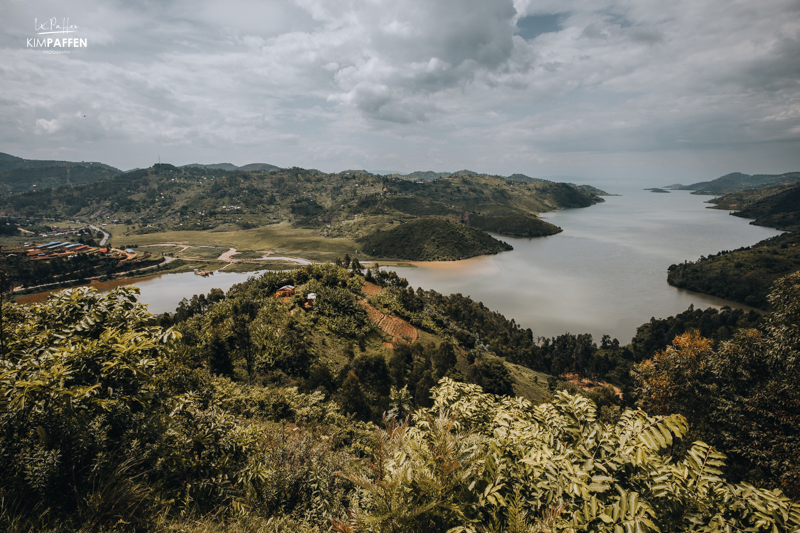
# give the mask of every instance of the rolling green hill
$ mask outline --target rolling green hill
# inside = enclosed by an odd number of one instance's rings
[[[679,190],[692,190],[696,194],[706,194],[713,195],[724,194],[728,192],[747,189],[755,189],[772,185],[794,183],[800,181],[800,172],[793,172],[776,175],[750,175],[736,172],[728,174],[711,181],[705,182],[700,182],[689,185],[673,185],[664,188],[671,188]]]
[[[735,210],[732,215],[755,220],[751,224],[770,227],[788,231],[800,231],[800,185],[777,185],[758,189],[730,193],[710,201],[716,209]]]
[[[763,309],[768,307],[767,297],[775,280],[790,273],[800,270],[800,233],[788,233],[764,240],[754,245],[703,257],[695,261],[669,266],[667,279],[670,285],[735,301]]]
[[[493,217],[478,215],[469,216],[469,226],[489,232],[507,236],[520,237],[537,237],[553,235],[563,231],[560,227],[530,215],[497,216]]]
[[[320,239],[352,243],[373,233],[418,218],[433,217],[465,220],[474,215],[481,217],[534,217],[538,213],[566,207],[588,207],[602,199],[573,185],[547,182],[525,183],[508,181],[504,178],[470,173],[447,176],[428,183],[419,183],[392,176],[379,176],[359,170],[332,174],[298,168],[264,171],[234,171],[205,167],[177,167],[167,164],[159,165],[118,175],[105,180],[71,187],[0,196],[0,213],[15,217],[77,219],[93,223],[118,221],[123,227],[121,236],[169,234],[169,240],[176,241],[176,232],[192,232],[192,242],[196,241],[198,233],[225,232],[275,227],[292,228],[315,236],[316,241],[308,244],[309,249],[318,250]]]
[[[368,254],[375,257],[423,261],[444,261],[464,259],[480,255],[494,254],[513,249],[507,243],[499,241],[479,229],[445,219],[433,218],[422,218],[405,223],[386,231],[378,231],[360,240],[363,250]]]
[[[107,179],[122,172],[118,169],[101,163],[93,162],[74,162],[47,160],[30,160],[0,153],[0,192],[9,193],[15,193],[91,183]]]

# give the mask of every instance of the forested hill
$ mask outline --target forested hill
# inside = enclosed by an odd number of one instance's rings
[[[738,190],[755,189],[772,185],[796,183],[800,180],[800,172],[792,172],[775,175],[750,175],[737,172],[723,176],[711,181],[694,183],[690,185],[675,185],[663,187],[668,189],[689,190],[695,191],[695,194],[703,194],[716,195]]]
[[[464,259],[481,255],[488,255],[510,250],[511,246],[492,237],[479,229],[444,219],[421,218],[384,231],[379,231],[368,236],[361,240],[364,252],[372,256],[420,261],[447,261]]]
[[[0,192],[7,193],[15,193],[40,190],[55,187],[72,186],[95,182],[107,179],[122,172],[118,169],[98,162],[74,162],[47,160],[32,160],[16,157],[8,154],[0,153]]]
[[[752,190],[741,191],[727,194],[709,202],[715,204],[715,208],[736,211],[732,214],[743,218],[754,219],[753,224],[794,232],[800,231],[800,184],[793,185],[778,185]]]
[[[461,174],[444,177],[428,184],[359,172],[330,174],[296,168],[282,170],[246,172],[194,167],[178,168],[164,163],[148,169],[132,171],[101,182],[0,197],[0,209],[8,215],[33,217],[40,216],[93,219],[99,217],[119,220],[135,226],[139,232],[210,229],[223,227],[250,228],[278,222],[287,222],[297,227],[316,228],[323,236],[358,238],[393,224],[421,217],[446,217],[456,219],[472,213],[489,216],[529,215],[565,207],[585,207],[602,200],[596,196],[571,185],[560,183],[520,183],[486,175]]]
[[[763,309],[768,307],[768,295],[775,280],[790,273],[800,270],[800,191],[800,185],[782,185],[732,192],[710,201],[718,209],[732,210],[735,216],[756,219],[751,223],[792,232],[761,241],[753,245],[700,258],[695,261],[670,266],[667,279],[671,285],[744,303]]]
[[[641,409],[622,410],[612,388],[598,392],[545,390],[542,396],[519,397],[511,372],[548,363],[572,369],[592,351],[590,335],[537,343],[529,331],[465,297],[411,289],[396,274],[345,262],[265,274],[224,292],[218,290],[183,303],[175,315],[152,316],[130,288],[118,288],[106,297],[86,288],[58,293],[44,303],[26,307],[5,303],[0,362],[0,425],[0,490],[3,495],[0,529],[8,531],[227,531],[309,532],[399,531],[417,533],[432,531],[595,531],[716,531],[721,523],[735,531],[772,533],[800,529],[799,504],[782,494],[800,495],[800,448],[795,437],[800,415],[796,376],[798,371],[800,276],[779,280],[760,331],[741,329],[719,345],[690,332],[677,337],[671,346],[635,366],[633,395]],[[613,342],[603,348],[606,355],[620,350]],[[516,368],[496,356],[502,355],[524,366]]]
[[[670,285],[681,288],[713,295],[724,299],[741,302],[762,309],[767,309],[768,305],[767,297],[775,280],[790,273],[800,270],[800,233],[788,233],[761,241],[753,245],[730,251],[724,250],[716,254],[701,257],[697,261],[671,265],[668,270],[667,279]]]

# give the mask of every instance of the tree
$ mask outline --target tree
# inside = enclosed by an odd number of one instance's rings
[[[702,337],[696,331],[676,336],[671,346],[655,355],[652,359],[646,360],[634,367],[634,373],[637,384],[635,392],[639,406],[648,411],[657,414],[679,413],[687,417],[696,426],[705,427],[709,414],[709,407],[713,401],[714,391],[708,387],[713,380],[711,362],[713,352],[710,341]]]
[[[0,359],[0,406],[2,410],[0,438],[0,492],[37,499],[48,505],[75,505],[70,499],[92,484],[92,472],[101,472],[133,454],[138,445],[158,441],[166,396],[162,380],[181,366],[169,356],[167,346],[178,336],[173,331],[150,325],[152,316],[144,305],[137,302],[138,288],[119,287],[104,297],[94,289],[84,288],[65,290],[54,294],[44,303],[28,307],[14,306],[15,324],[10,328],[6,355]],[[66,491],[69,482],[74,489]]]
[[[513,381],[509,372],[503,361],[496,358],[485,359],[470,366],[467,375],[467,380],[480,386],[486,393],[501,395],[513,395]]]
[[[342,409],[346,412],[353,413],[358,419],[366,421],[372,417],[372,411],[366,399],[359,379],[353,372],[349,372],[343,383],[338,395],[339,396]]]
[[[502,398],[483,393],[478,386],[456,383],[444,377],[432,391],[434,406],[415,412],[412,427],[398,423],[376,432],[376,450],[361,472],[344,476],[359,486],[364,494],[354,501],[349,520],[333,521],[335,531],[506,533],[546,531],[592,531],[602,533],[625,531],[751,531],[756,532],[793,531],[800,527],[800,510],[787,497],[746,484],[732,485],[720,477],[726,455],[702,442],[695,442],[685,455],[671,456],[671,443],[686,436],[688,425],[681,415],[652,417],[640,410],[627,410],[615,424],[597,422],[596,408],[586,397],[558,392],[552,402],[536,406],[521,398]]]
[[[737,475],[760,482],[776,478],[783,490],[794,496],[800,495],[800,442],[796,437],[800,421],[800,394],[796,382],[800,364],[800,272],[777,280],[769,297],[773,310],[764,320],[763,333],[755,329],[741,329],[729,341],[723,342],[717,350],[712,349],[712,343],[695,332],[677,336],[671,347],[635,367],[636,394],[640,405],[657,413],[682,413],[695,425],[694,434],[730,452]]]

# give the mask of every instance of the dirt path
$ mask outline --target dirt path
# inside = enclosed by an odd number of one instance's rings
[[[224,261],[229,262],[232,260],[232,256],[236,254],[237,252],[236,248],[231,247],[229,250],[221,254],[217,259],[219,261]]]

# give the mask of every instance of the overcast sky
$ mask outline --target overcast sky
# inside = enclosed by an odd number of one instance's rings
[[[603,0],[583,1],[555,0],[230,0],[72,1],[0,0],[0,151],[28,158],[102,161],[123,169],[151,166],[158,159],[175,164],[229,162],[239,165],[259,162],[332,171],[357,168],[393,171],[468,169],[495,174],[523,173],[532,176],[573,175],[595,180],[641,179],[642,183],[664,184],[712,179],[728,172],[775,173],[800,170],[800,0]],[[38,36],[34,23],[52,18],[77,26],[69,36],[87,38],[88,47],[57,55],[26,47],[27,39]]]

